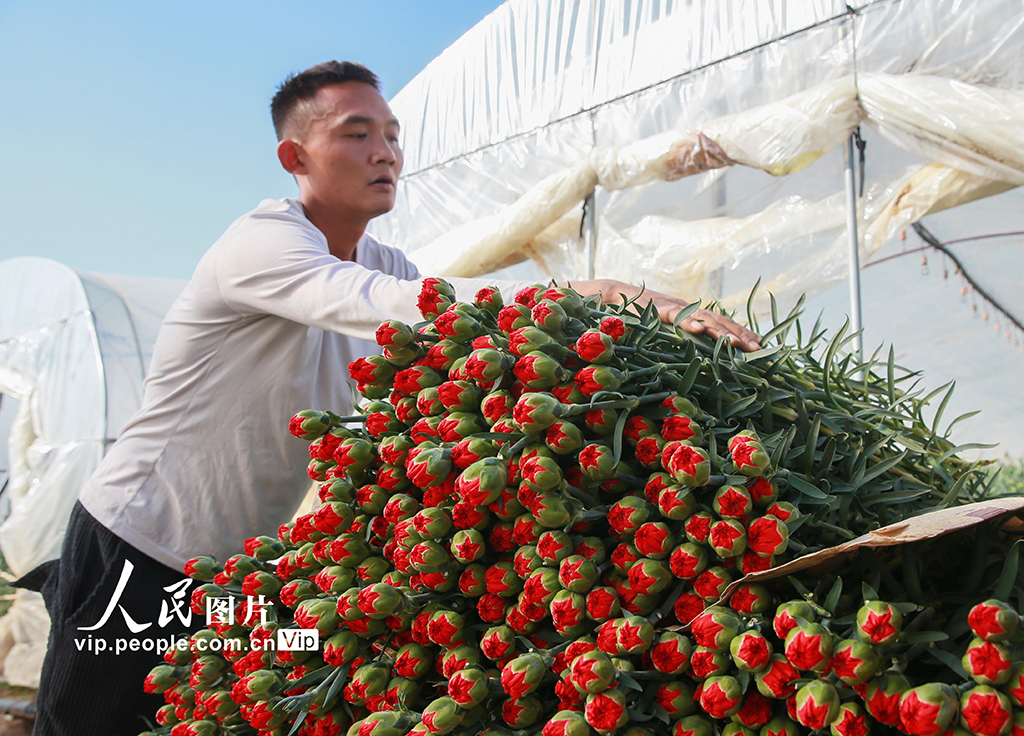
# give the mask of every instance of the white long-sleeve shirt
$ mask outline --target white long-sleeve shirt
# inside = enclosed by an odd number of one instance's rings
[[[202,258],[188,284],[168,313],[158,335],[140,410],[134,415],[83,490],[80,501],[98,521],[133,546],[170,567],[180,569],[189,558],[205,553],[222,560],[241,551],[244,539],[259,534],[272,534],[295,513],[307,487],[308,444],[289,434],[288,420],[301,409],[325,409],[343,415],[351,412],[351,392],[346,365],[358,357],[380,352],[373,335],[380,322],[395,318],[411,324],[421,320],[416,304],[421,285],[417,269],[401,252],[364,235],[357,246],[355,261],[342,261],[329,253],[326,238],[305,216],[297,199],[267,200],[235,222]],[[449,279],[461,300],[470,300],[484,282],[471,279]],[[525,282],[496,282],[507,302]]]

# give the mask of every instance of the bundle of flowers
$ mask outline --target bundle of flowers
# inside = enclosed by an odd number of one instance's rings
[[[803,342],[795,311],[765,334],[766,348],[748,355],[662,324],[653,306],[602,305],[567,288],[529,287],[506,307],[496,289],[482,289],[473,304],[458,303],[446,282],[427,278],[418,304],[426,322],[412,326],[389,320],[376,333],[384,355],[358,359],[348,368],[367,404],[357,418],[311,409],[291,418],[291,433],[310,443],[309,474],[319,485],[320,507],[220,564],[205,556],[190,561],[187,572],[200,582],[191,603],[198,615],[226,601],[229,615],[193,636],[190,649],[173,648],[145,682],[148,690],[165,694],[155,733],[392,736],[411,734],[541,733],[556,736],[598,733],[751,736],[825,728],[799,713],[833,696],[832,648],[809,668],[799,666],[782,639],[770,641],[762,616],[772,604],[763,585],[739,584],[726,607],[716,605],[732,582],[806,552],[821,549],[913,514],[978,498],[985,491],[974,467],[956,458],[956,448],[924,421],[922,408],[933,397],[917,393],[889,359],[882,376],[841,354],[842,332],[820,354],[821,332]],[[275,650],[267,643],[294,630],[318,631],[317,651]],[[782,606],[801,627],[817,632],[816,610]],[[761,674],[781,661],[788,669],[778,677]]]

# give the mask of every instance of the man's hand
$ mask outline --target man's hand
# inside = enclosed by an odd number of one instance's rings
[[[680,323],[680,327],[693,334],[705,334],[715,340],[726,335],[731,344],[747,352],[755,351],[761,349],[760,338],[757,334],[728,318],[705,309],[699,309]],[[633,298],[641,294],[641,289],[632,285],[609,279],[578,282],[570,284],[577,292],[585,295],[600,294],[604,303],[622,303],[623,297]],[[689,305],[685,301],[672,296],[650,290],[644,290],[639,302],[644,305],[646,300],[654,303],[663,322],[671,324],[678,313]]]

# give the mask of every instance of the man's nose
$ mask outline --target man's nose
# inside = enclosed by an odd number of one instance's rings
[[[374,163],[385,163],[390,165],[396,163],[398,155],[398,143],[389,141],[386,136],[381,135],[377,137],[373,154],[374,158]]]

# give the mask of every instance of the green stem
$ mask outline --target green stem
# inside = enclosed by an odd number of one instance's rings
[[[594,402],[589,404],[581,404],[561,405],[565,408],[560,416],[564,417],[569,416],[574,416],[588,412],[593,411],[606,409],[635,408],[639,405],[639,399],[635,398],[612,400]]]

